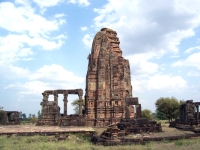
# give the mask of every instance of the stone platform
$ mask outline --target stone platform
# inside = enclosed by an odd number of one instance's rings
[[[43,126],[25,125],[8,125],[6,126],[0,126],[0,135],[13,135],[24,136],[41,135],[57,135],[61,134],[78,133],[82,133],[86,135],[94,135],[92,134],[96,131],[91,127],[68,127],[50,126]]]

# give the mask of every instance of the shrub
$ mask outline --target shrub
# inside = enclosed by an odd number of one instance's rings
[[[30,123],[35,124],[36,123],[38,119],[34,116],[30,119]]]

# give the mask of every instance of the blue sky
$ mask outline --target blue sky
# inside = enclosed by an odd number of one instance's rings
[[[8,1],[0,0],[0,96],[1,94],[0,105],[6,110],[14,110],[21,111],[28,114],[36,114],[41,109],[40,104],[42,97],[41,93],[45,90],[82,88],[85,91],[85,80],[88,62],[87,57],[91,50],[91,45],[94,35],[102,28],[107,27],[116,31],[120,40],[120,47],[123,52],[123,56],[129,60],[131,68],[131,79],[133,90],[133,96],[138,97],[143,109],[149,109],[155,112],[155,101],[160,97],[169,97],[173,96],[179,99],[199,101],[200,99],[200,29],[200,0],[195,0],[191,1],[187,0],[156,0],[152,1],[146,0],[76,0],[12,0]],[[59,94],[59,104],[63,112],[63,96]],[[69,104],[79,96],[74,95],[69,95]],[[73,114],[73,108],[68,104],[68,114]],[[49,100],[53,100],[53,96],[50,96]]]

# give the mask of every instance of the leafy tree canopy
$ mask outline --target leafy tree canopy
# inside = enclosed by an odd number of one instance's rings
[[[168,119],[164,113],[157,110],[156,111],[156,118],[160,120],[164,120]]]
[[[171,119],[176,119],[179,115],[179,110],[180,104],[182,104],[185,102],[182,100],[178,101],[175,97],[167,97],[163,98],[165,97],[160,97],[155,103],[156,107],[156,111],[160,113],[161,114],[166,114],[164,115],[168,118],[169,122],[173,120]]]
[[[142,118],[146,118],[150,120],[153,120],[154,118],[152,114],[151,110],[145,109],[143,110],[142,111]]]
[[[73,107],[74,105],[74,109],[73,109],[75,113],[75,114],[79,114],[79,99],[74,100],[71,104],[72,104]],[[85,108],[85,100],[83,98],[82,109],[83,111]]]

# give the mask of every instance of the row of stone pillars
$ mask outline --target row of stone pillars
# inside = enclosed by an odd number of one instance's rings
[[[68,98],[67,100],[68,96],[68,92],[67,91],[63,93],[64,97],[63,101],[64,103],[64,115],[67,115],[67,108]],[[81,117],[82,113],[82,104],[83,106],[82,102],[83,104],[82,95],[78,94],[79,98],[79,114]],[[45,92],[41,94],[43,95],[43,101],[48,101],[49,96],[50,94]],[[58,93],[55,92],[53,93],[54,97],[54,103],[55,101],[58,106]]]

